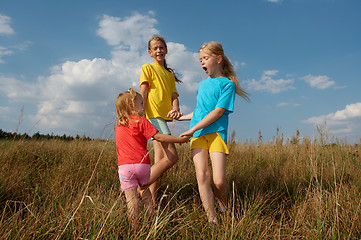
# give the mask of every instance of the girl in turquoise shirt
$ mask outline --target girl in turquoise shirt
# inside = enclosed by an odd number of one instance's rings
[[[209,78],[199,83],[197,91],[197,105],[194,111],[187,115],[180,117],[179,120],[191,120],[190,129],[179,136],[191,136],[191,150],[196,172],[198,187],[203,206],[205,210],[210,223],[217,223],[214,204],[214,196],[211,185],[210,176],[210,171],[208,167],[208,156],[210,156],[213,176],[214,191],[219,203],[219,211],[224,214],[227,210],[228,184],[226,180],[226,157],[229,153],[227,144],[228,115],[233,112],[235,94],[237,94],[249,102],[248,94],[241,88],[239,84],[231,63],[224,53],[222,45],[216,42],[208,42],[201,47],[199,51],[199,59],[202,67]]]

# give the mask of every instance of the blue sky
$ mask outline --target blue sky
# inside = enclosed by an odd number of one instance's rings
[[[361,134],[361,20],[361,0],[297,0],[187,1],[120,1],[70,0],[58,1],[40,0],[36,1],[2,0],[0,4],[0,128],[6,131],[17,131],[31,135],[37,132],[45,134],[87,135],[93,137],[108,137],[115,122],[114,102],[117,95],[132,86],[139,90],[138,84],[141,65],[152,61],[147,52],[147,40],[154,34],[163,34],[168,44],[167,61],[181,76],[184,83],[177,86],[180,96],[181,110],[187,114],[195,108],[195,94],[198,83],[207,77],[200,66],[197,51],[204,42],[213,41],[221,42],[227,55],[234,65],[241,84],[245,90],[251,94],[251,103],[246,102],[237,96],[235,112],[230,115],[229,132],[235,131],[237,142],[257,141],[260,130],[265,141],[270,141],[278,132],[291,139],[299,129],[301,137],[317,138],[317,126],[325,127],[325,132],[331,141],[337,139],[348,142],[360,142]],[[170,125],[176,135],[189,128],[188,122],[176,122]]]

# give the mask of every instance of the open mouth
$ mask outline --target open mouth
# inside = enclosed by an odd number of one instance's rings
[[[207,67],[203,67],[204,71],[207,71]]]

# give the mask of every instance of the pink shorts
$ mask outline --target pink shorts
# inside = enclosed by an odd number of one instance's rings
[[[118,172],[121,186],[121,190],[123,191],[138,187],[138,185],[144,185],[148,183],[150,176],[150,164],[126,164],[124,165],[119,165],[118,168]]]

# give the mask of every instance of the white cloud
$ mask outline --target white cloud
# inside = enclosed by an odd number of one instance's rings
[[[180,108],[182,113],[184,114],[188,114],[194,110],[189,107],[185,105],[181,105]]]
[[[279,70],[268,70],[264,71],[264,74],[262,75],[273,76],[277,75],[278,71]]]
[[[234,69],[235,70],[239,69],[241,67],[245,67],[247,65],[246,62],[239,62],[235,61],[237,62],[232,62]]]
[[[14,49],[19,51],[23,51],[27,49],[32,43],[31,41],[25,41],[25,42],[18,44],[12,47]]]
[[[33,101],[37,98],[38,94],[36,91],[36,86],[16,79],[8,77],[0,76],[0,92],[3,92],[10,100],[18,102],[24,101],[22,102]]]
[[[167,58],[168,64],[178,72],[182,74],[181,79],[183,82],[182,86],[185,86],[188,91],[195,93],[199,82],[207,77],[203,73],[202,69],[201,69],[198,57],[198,53],[191,52],[187,50],[185,46],[182,44],[170,42],[167,44],[169,52]]]
[[[130,17],[121,18],[104,15],[99,24],[99,29],[97,30],[97,34],[106,40],[109,45],[114,46],[120,46],[120,47],[132,50],[138,49],[144,47],[144,42],[147,42],[150,36],[160,33],[154,26],[157,22],[157,20],[148,15],[143,15],[136,13]]]
[[[136,13],[129,17],[121,18],[105,15],[100,19],[97,35],[105,39],[108,44],[112,47],[110,59],[99,58],[89,59],[83,59],[79,61],[68,61],[52,67],[50,76],[39,76],[35,82],[30,84],[22,80],[0,76],[0,91],[5,93],[10,102],[35,102],[37,110],[35,114],[29,116],[27,120],[36,123],[37,128],[46,132],[50,131],[61,134],[82,134],[86,132],[98,132],[114,120],[114,103],[117,95],[133,86],[138,87],[141,64],[154,61],[147,53],[147,41],[154,34],[160,34],[154,26],[157,21],[151,14],[142,16]],[[183,44],[167,42],[168,48],[167,61],[170,66],[180,73],[184,84],[177,85],[178,90],[195,93],[196,88],[195,80],[201,81],[203,77],[197,54],[187,50]],[[184,111],[188,107],[182,106]]]
[[[335,82],[331,80],[330,79],[328,76],[322,75],[318,76],[314,76],[310,74],[306,76],[301,78],[301,79],[306,81],[306,82],[310,84],[311,87],[319,89],[325,89],[335,85]]]
[[[13,51],[8,49],[9,48],[7,48],[0,46],[0,63],[4,63],[4,61],[2,59],[3,56],[5,56],[13,54]]]
[[[8,107],[4,107],[0,106],[0,116],[2,116],[3,118],[3,116],[8,114],[10,112],[10,108]]]
[[[346,105],[345,109],[334,112],[326,115],[322,115],[309,118],[301,122],[317,125],[320,125],[326,122],[330,129],[330,134],[353,133],[359,133],[361,129],[361,102],[352,104]]]
[[[282,103],[277,104],[277,107],[281,107],[290,106],[296,107],[300,106],[300,104],[294,103],[284,102],[280,102]]]
[[[13,127],[15,127],[17,125],[16,122],[17,119],[10,117],[16,114],[14,110],[15,109],[8,106],[2,107],[4,106],[0,106],[0,120],[8,123],[12,123]],[[0,129],[3,129],[4,127],[5,126],[1,126]]]
[[[31,43],[32,42],[27,41],[26,42],[13,46],[9,47],[6,47],[0,46],[0,63],[4,63],[4,60],[1,58],[4,56],[9,56],[14,54],[15,53],[13,52],[22,51],[26,50]]]
[[[11,19],[11,18],[7,16],[0,14],[0,34],[9,35],[14,34],[15,32],[11,26],[10,27]]]
[[[114,100],[119,92],[126,90],[132,85],[129,79],[130,74],[126,74],[126,71],[123,72],[121,67],[117,66],[110,60],[96,58],[92,60],[84,59],[77,62],[68,61],[59,66],[54,67],[50,76],[46,77],[40,77],[37,84],[40,92],[41,99],[38,105],[38,110],[33,119],[42,119],[42,126],[46,128],[53,128],[57,126],[66,126],[71,129],[77,128],[70,125],[79,125],[84,124],[80,119],[102,119],[102,124],[106,121],[108,108],[113,105]]]
[[[266,0],[267,2],[278,3],[282,2],[282,0]]]
[[[341,124],[345,121],[360,117],[361,117],[361,102],[357,103],[346,105],[345,109],[337,111],[334,113],[330,113],[330,114],[313,117],[310,118],[306,120],[304,120],[304,122],[309,123],[313,123],[318,124],[322,123],[326,121],[328,124],[332,125]]]
[[[277,75],[278,71],[279,70],[267,70],[269,71],[264,71],[264,72],[260,80],[254,80],[256,79],[248,80],[243,82],[247,87],[249,90],[262,91],[267,91],[273,93],[279,93],[283,91],[292,90],[296,88],[293,85],[294,81],[295,80],[291,78],[287,79],[283,79],[281,78],[276,80],[272,78]]]

